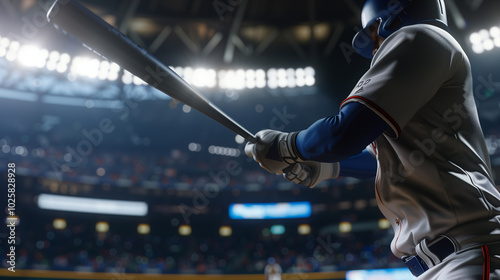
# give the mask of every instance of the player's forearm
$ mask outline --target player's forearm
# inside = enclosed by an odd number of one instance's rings
[[[360,153],[364,150],[366,146],[372,142],[389,127],[381,118],[372,111],[363,105],[355,102],[353,102],[345,105],[337,115],[319,120],[312,125],[307,129],[302,131],[297,135],[296,142],[297,149],[301,157],[305,160],[309,160],[325,162],[339,162],[347,159]]]

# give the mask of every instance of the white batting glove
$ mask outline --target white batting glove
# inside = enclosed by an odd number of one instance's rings
[[[330,179],[334,179],[338,177],[340,170],[340,166],[338,162],[334,163],[326,163],[311,161],[303,161],[305,162],[296,163],[292,165],[287,169],[283,175],[286,180],[309,187],[309,188],[313,188],[319,183],[325,180]]]
[[[289,167],[296,162],[302,161],[298,155],[295,144],[295,139],[298,132],[288,133],[272,130],[262,130],[255,135],[257,139],[257,143],[247,143],[245,147],[245,153],[259,163],[261,167],[272,173],[275,173],[279,175],[283,174],[283,170]]]

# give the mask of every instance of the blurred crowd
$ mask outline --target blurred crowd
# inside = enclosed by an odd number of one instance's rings
[[[83,224],[62,230],[53,229],[49,223],[34,231],[18,227],[17,258],[16,268],[51,270],[130,273],[163,273],[218,274],[263,273],[268,258],[272,257],[282,266],[284,273],[293,273],[400,267],[401,261],[394,258],[389,249],[386,231],[323,235],[319,234],[301,235],[291,233],[280,235],[244,234],[248,229],[242,229],[241,234],[234,234],[230,237],[212,236],[208,237],[152,234],[143,235],[116,230],[105,233],[96,233],[94,229]],[[6,252],[1,252],[2,260],[6,268]]]

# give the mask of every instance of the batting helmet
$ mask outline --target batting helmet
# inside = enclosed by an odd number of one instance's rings
[[[377,33],[381,38],[386,38],[393,33],[402,27],[420,23],[431,23],[447,27],[447,20],[444,0],[367,0],[363,7],[361,15],[363,29],[362,29],[354,36],[352,44],[355,50],[361,55],[367,58],[372,58],[373,44],[371,37],[371,33],[370,26],[378,21],[379,25]]]

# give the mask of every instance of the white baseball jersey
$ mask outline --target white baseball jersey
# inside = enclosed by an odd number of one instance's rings
[[[500,228],[498,221],[494,217],[500,213],[500,195],[492,180],[490,164],[473,97],[470,64],[461,47],[451,35],[438,27],[425,24],[404,27],[391,35],[383,42],[373,59],[370,68],[360,80],[342,106],[350,102],[360,102],[372,110],[387,122],[391,129],[376,139],[373,144],[378,162],[378,168],[375,187],[380,209],[393,226],[395,233],[391,246],[393,253],[399,257],[415,254],[415,247],[424,237],[431,240],[441,234],[453,232],[459,241],[465,243],[480,235],[488,236],[492,230]]]
[[[282,279],[281,274],[282,276],[282,269],[280,265],[276,263],[272,263],[274,264],[267,264],[265,267],[265,275],[267,276],[267,280],[280,280]]]

